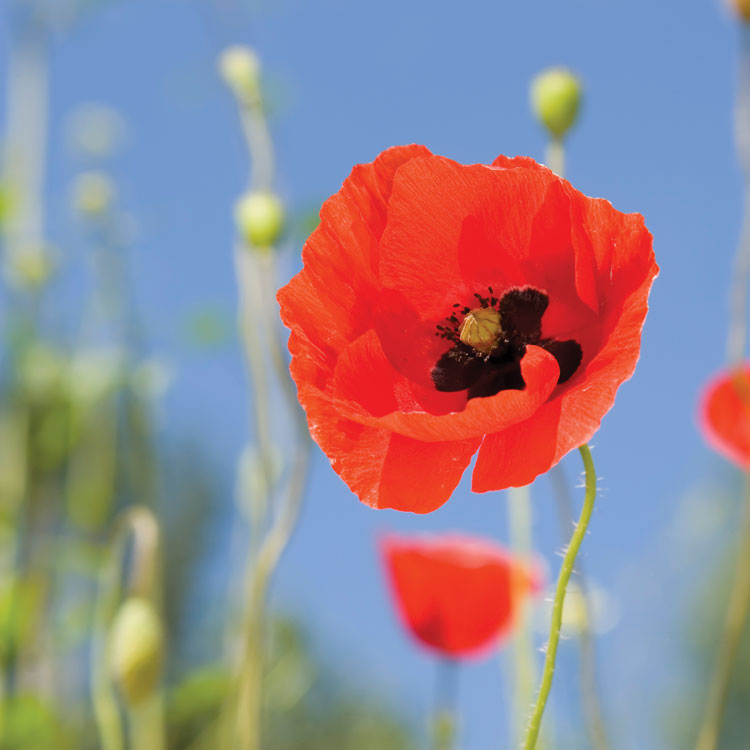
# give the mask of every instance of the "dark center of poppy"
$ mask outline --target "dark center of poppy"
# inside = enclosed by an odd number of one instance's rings
[[[447,325],[438,325],[436,335],[454,342],[453,346],[440,357],[433,370],[431,376],[437,390],[448,392],[468,390],[467,398],[492,396],[503,390],[523,390],[525,386],[520,365],[528,344],[542,347],[555,357],[560,369],[558,384],[566,382],[579,367],[582,357],[582,347],[574,340],[541,339],[542,319],[550,301],[546,294],[533,288],[511,289],[498,299],[490,286],[487,298],[477,293],[478,307],[473,309],[455,303],[454,311],[446,320]]]

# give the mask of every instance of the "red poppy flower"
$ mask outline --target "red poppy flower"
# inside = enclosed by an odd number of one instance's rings
[[[462,165],[415,145],[388,149],[371,164],[357,165],[339,191],[322,205],[320,224],[303,247],[303,269],[278,294],[283,321],[290,329],[291,370],[312,434],[342,479],[369,505],[428,513],[447,500],[477,450],[472,489],[486,491],[528,484],[574,448],[590,439],[613,404],[617,387],[632,374],[637,360],[649,289],[657,271],[649,234],[640,215],[619,213],[606,201],[585,197],[551,171],[527,158],[499,158],[491,165]]]
[[[457,536],[402,538],[391,535],[381,541],[381,550],[395,604],[405,626],[419,642],[445,656],[454,658],[476,654],[491,647],[510,632],[526,596],[540,589],[537,575],[495,543],[481,539]]]
[[[750,472],[750,362],[735,369],[721,373],[709,383],[702,395],[699,418],[703,434],[708,443],[719,453],[742,469]]]

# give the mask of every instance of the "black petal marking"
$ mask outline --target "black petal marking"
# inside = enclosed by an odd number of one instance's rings
[[[535,343],[541,338],[542,318],[548,306],[549,300],[547,295],[533,288],[509,290],[501,299],[499,308],[502,327],[510,336],[519,339],[518,344]]]
[[[559,341],[552,339],[542,340],[539,345],[553,355],[557,361],[560,369],[558,384],[564,383],[573,375],[580,365],[582,358],[582,347],[574,340]]]
[[[440,336],[455,341],[455,345],[441,356],[430,375],[437,391],[452,392],[467,390],[467,399],[491,396],[503,390],[523,390],[525,386],[521,371],[520,363],[525,353],[527,344],[539,345],[555,357],[560,368],[558,384],[566,382],[577,371],[582,359],[582,349],[575,340],[560,341],[553,339],[541,340],[542,318],[549,304],[549,297],[544,293],[533,288],[511,289],[499,299],[502,334],[495,347],[489,354],[485,354],[458,340],[457,328],[438,326]],[[490,298],[475,295],[482,307],[494,306],[499,302],[490,289]],[[470,310],[463,308],[460,312],[465,314]],[[453,323],[452,316],[447,321]]]

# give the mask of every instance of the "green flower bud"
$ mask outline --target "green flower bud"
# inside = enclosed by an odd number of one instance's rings
[[[563,68],[553,68],[542,72],[533,79],[531,87],[531,103],[534,114],[555,138],[562,138],[569,129],[575,122],[580,106],[582,91],[580,80],[571,72]]]
[[[272,193],[267,191],[248,192],[239,199],[235,206],[235,219],[239,233],[245,242],[251,246],[261,248],[269,248],[277,241],[284,227],[284,208],[279,198]]]
[[[151,602],[143,597],[133,596],[124,601],[114,619],[110,637],[110,665],[114,678],[123,697],[129,704],[135,705],[150,697],[160,680],[163,657],[164,636],[161,621]]]
[[[226,83],[240,100],[247,102],[257,102],[260,97],[260,62],[257,56],[251,48],[237,45],[226,48],[219,58],[219,72]]]
[[[75,178],[72,189],[72,201],[74,210],[81,215],[89,218],[103,215],[111,209],[116,197],[116,186],[109,176],[101,172],[83,172]]]

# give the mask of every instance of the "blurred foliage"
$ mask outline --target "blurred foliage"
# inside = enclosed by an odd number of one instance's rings
[[[681,750],[694,744],[716,658],[717,650],[723,629],[726,609],[735,563],[735,553],[731,534],[717,559],[706,566],[702,582],[684,620],[685,649],[682,662],[688,671],[683,682],[684,692],[669,699],[663,730],[671,748]],[[733,668],[720,740],[717,750],[736,750],[747,747],[750,734],[750,714],[747,709],[750,704],[750,623],[746,623],[742,641]]]
[[[362,685],[346,686],[319,662],[297,624],[287,619],[277,618],[271,629],[266,667],[265,716],[264,748],[268,750],[390,750],[411,750],[417,747],[411,727],[394,717],[394,712]],[[168,705],[169,750],[210,750],[219,747],[217,737],[220,707],[229,685],[229,675],[218,667],[207,667],[193,672],[170,693]]]
[[[32,141],[44,128],[21,127],[2,135],[10,142],[0,166],[1,340],[0,345],[0,750],[93,750],[100,747],[101,709],[115,725],[127,717],[129,746],[145,750],[153,745],[137,739],[134,703],[164,697],[169,750],[216,750],[233,663],[218,651],[231,629],[237,603],[211,594],[227,607],[199,625],[194,616],[210,535],[229,513],[230,482],[217,477],[199,437],[176,436],[159,425],[156,415],[173,379],[173,370],[150,351],[147,322],[142,321],[130,287],[130,260],[134,221],[121,207],[117,181],[106,162],[123,147],[127,129],[123,116],[106,106],[88,102],[67,118],[64,135],[80,172],[70,175],[68,206],[78,234],[57,248],[44,235],[41,216],[43,180],[31,180],[24,170],[44,176],[44,164],[34,162],[44,149]],[[267,636],[264,750],[333,749],[413,748],[409,731],[364,685],[344,686],[323,666],[294,622],[278,618]],[[44,67],[50,42],[107,0],[13,0],[7,10],[12,33],[11,56],[18,55],[29,100],[47,95]],[[204,350],[225,344],[234,337],[234,313],[207,307],[197,310],[185,327],[190,343]],[[149,543],[157,546],[158,564],[150,564],[150,584],[144,585],[142,540],[135,524],[124,534],[121,521],[137,506],[157,520],[159,531]],[[295,221],[290,233],[309,232],[307,216],[302,230]],[[203,648],[192,647],[198,626]]]

